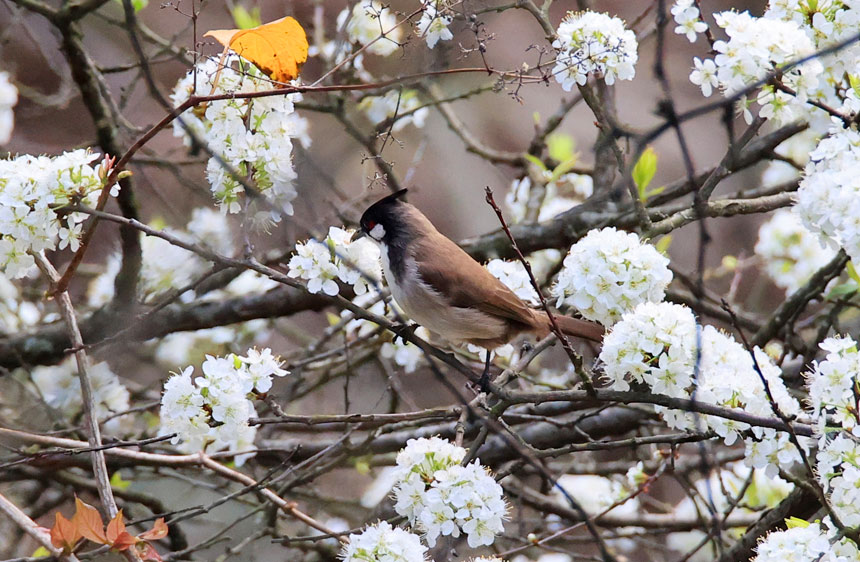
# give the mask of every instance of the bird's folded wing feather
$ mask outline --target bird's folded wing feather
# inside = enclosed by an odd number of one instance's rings
[[[423,243],[416,245],[415,257],[418,264],[418,273],[424,283],[443,295],[447,295],[452,306],[466,308],[473,308],[489,314],[517,321],[530,326],[534,324],[532,310],[506,286],[452,241],[440,236],[432,246]],[[426,259],[427,252],[433,252],[433,259]]]

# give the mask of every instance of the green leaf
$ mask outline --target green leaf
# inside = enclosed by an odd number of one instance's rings
[[[534,112],[533,113],[533,120],[535,124],[536,125],[540,125],[540,113],[536,111]]]
[[[574,157],[567,160],[561,162],[552,172],[551,179],[548,181],[553,182],[560,178],[563,175],[570,171],[576,164],[578,159],[575,155]]]
[[[807,521],[797,517],[792,516],[784,520],[788,529],[797,528],[795,527],[806,528],[811,524]]]
[[[120,471],[115,471],[110,479],[111,486],[116,488],[120,490],[124,490],[128,488],[131,483],[130,481],[125,481],[122,477]]]
[[[653,148],[649,146],[644,150],[639,159],[634,166],[632,173],[632,179],[637,187],[640,198],[644,202],[647,198],[647,194],[646,190],[656,173],[658,157]]]
[[[41,546],[32,553],[31,557],[36,558],[48,557],[51,556],[51,552],[44,546]]]
[[[849,261],[846,268],[848,273],[849,277],[857,283],[860,284],[860,275],[853,264],[853,261]]]
[[[547,171],[547,169],[543,162],[537,157],[533,155],[527,153],[522,156],[527,160],[536,166],[542,171]]]
[[[666,255],[671,244],[672,240],[672,237],[669,233],[656,242],[655,247],[661,254]]]
[[[575,146],[575,141],[572,136],[565,134],[558,133],[549,136],[547,139],[547,145],[549,156],[559,162],[564,162],[572,159],[576,159]]]
[[[249,29],[262,25],[260,9],[259,7],[253,7],[250,11],[242,5],[236,5],[232,11],[232,15],[237,28],[242,29]]]
[[[860,97],[860,76],[850,75],[848,77],[851,88],[852,88],[857,96]]]
[[[851,281],[838,285],[834,287],[828,292],[827,297],[829,299],[846,296],[852,294],[856,292],[860,289],[855,281],[851,280]]]
[[[149,0],[131,0],[131,4],[133,9],[136,14],[148,6]],[[116,0],[117,4],[123,5],[123,0]]]
[[[666,187],[667,186],[663,186],[649,190],[645,193],[645,199],[646,201],[651,197],[658,195],[664,191],[665,191]]]

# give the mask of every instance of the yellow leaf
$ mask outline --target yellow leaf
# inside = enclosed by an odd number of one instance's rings
[[[301,67],[307,59],[308,43],[304,29],[293,17],[286,17],[254,28],[243,30],[211,30],[204,35],[215,39],[225,46],[231,48],[241,56],[252,63],[274,80],[280,82],[287,82],[297,77]]]

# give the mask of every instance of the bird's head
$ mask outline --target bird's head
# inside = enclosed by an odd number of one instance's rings
[[[363,233],[369,236],[378,242],[388,242],[392,238],[404,233],[405,226],[404,208],[408,205],[400,200],[406,193],[408,189],[403,189],[378,201],[369,207],[363,214],[360,220],[360,227]]]

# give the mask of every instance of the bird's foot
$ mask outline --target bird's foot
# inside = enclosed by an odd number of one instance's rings
[[[403,344],[407,344],[406,337],[412,337],[419,325],[414,323],[409,324],[401,324],[391,328],[394,333],[393,343],[397,343],[399,339]]]

